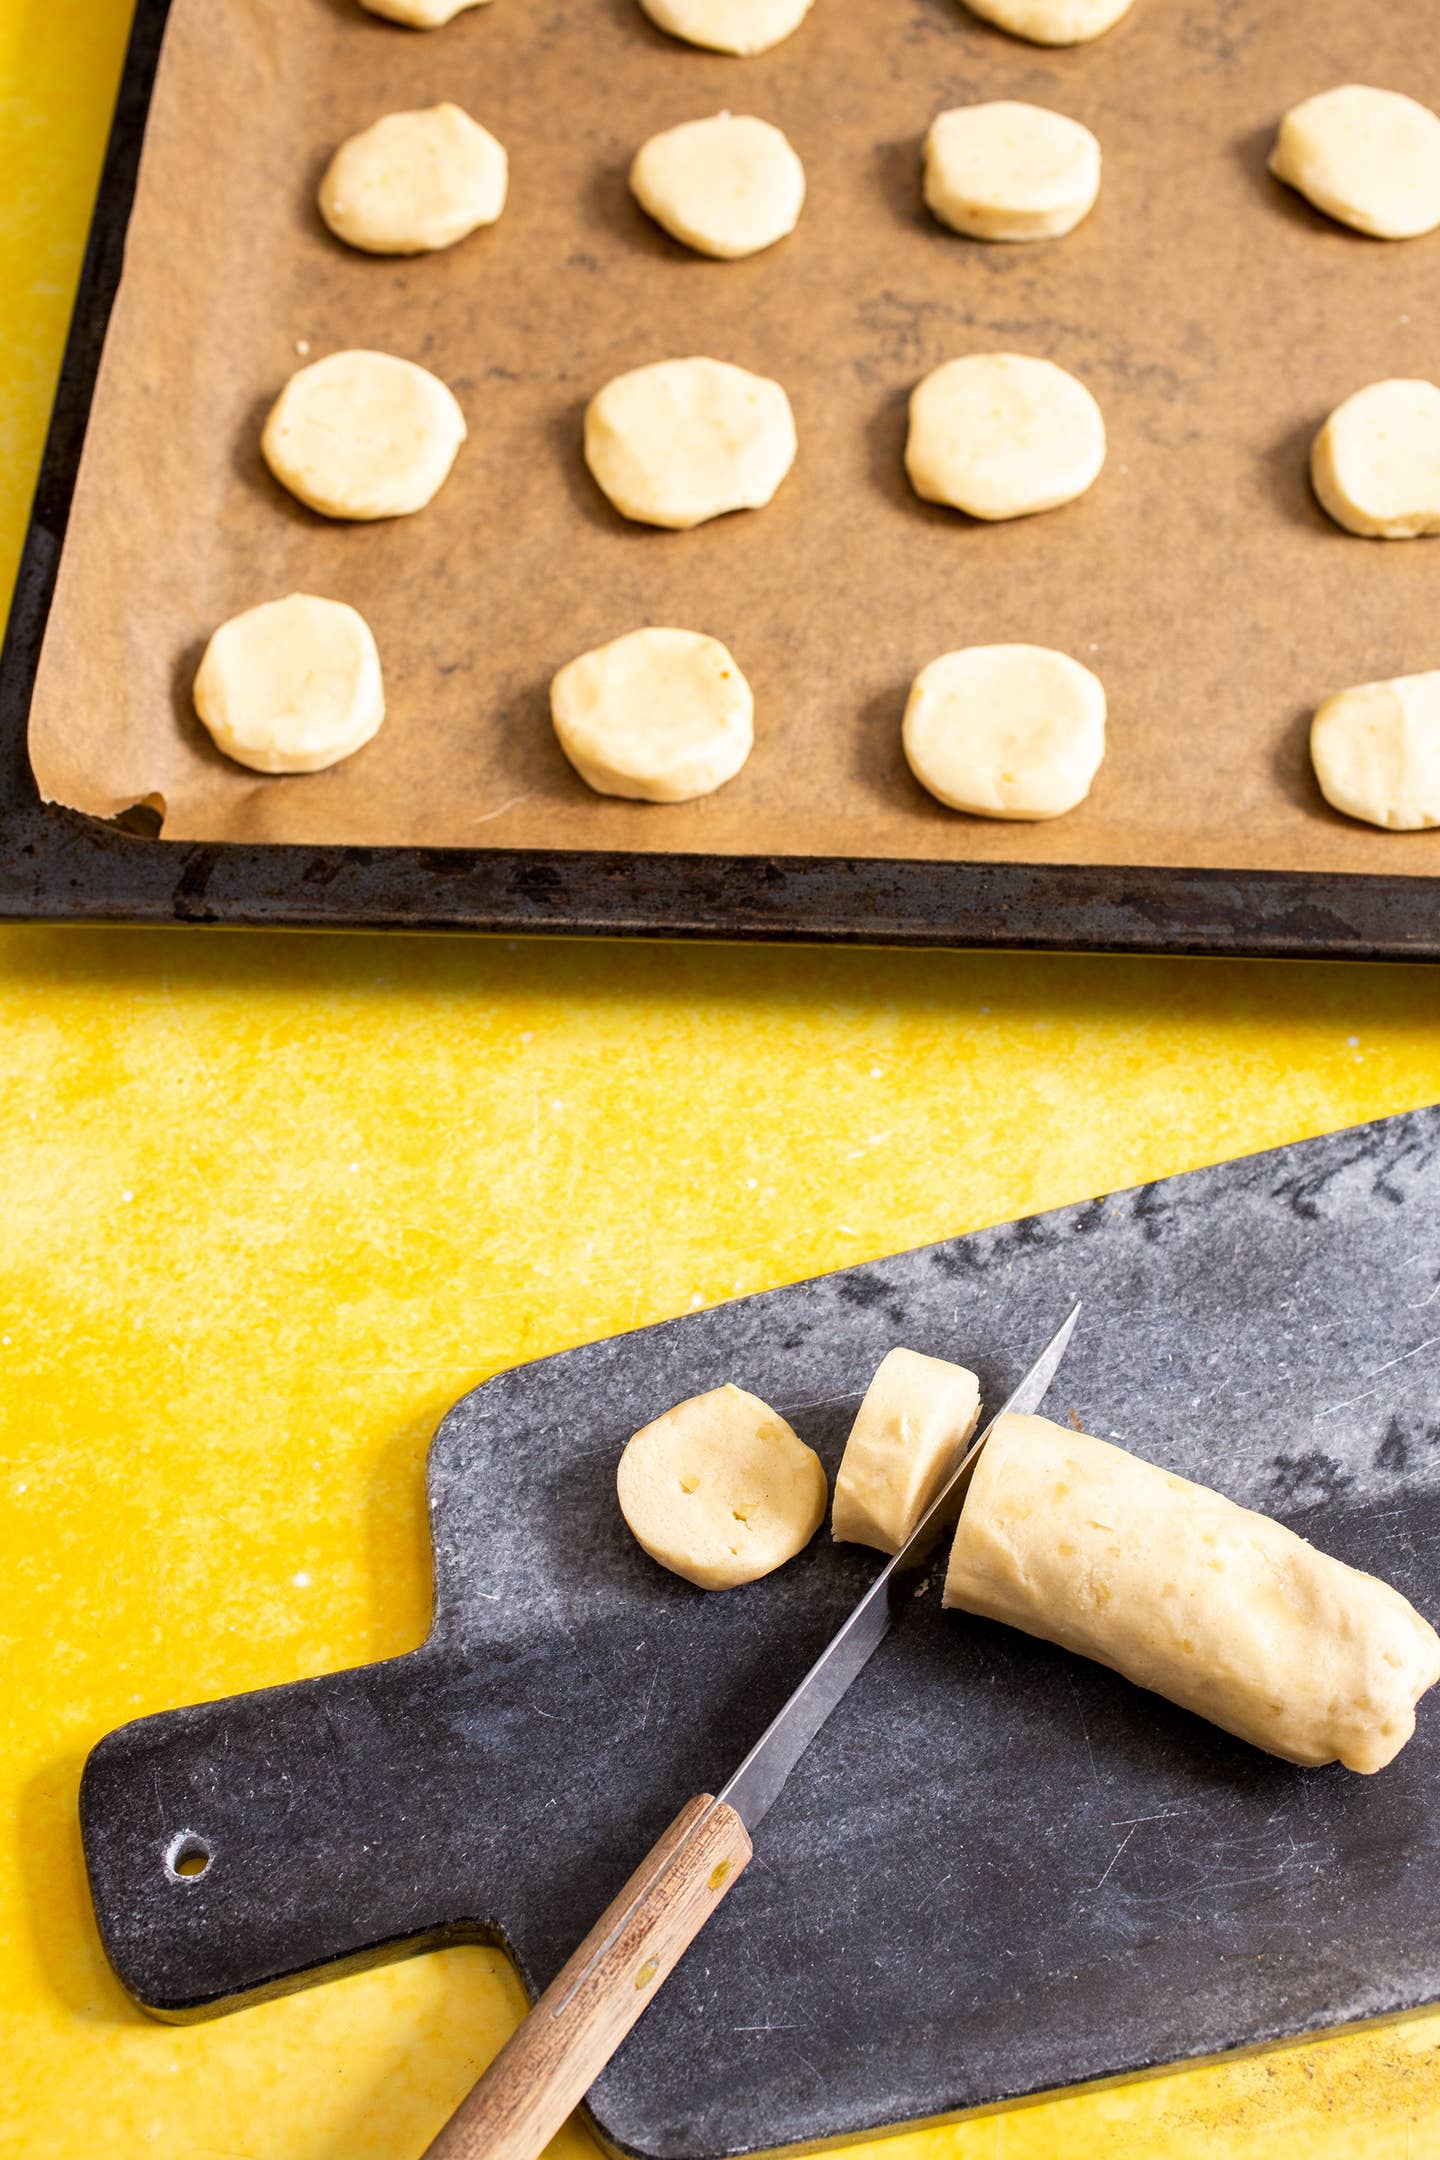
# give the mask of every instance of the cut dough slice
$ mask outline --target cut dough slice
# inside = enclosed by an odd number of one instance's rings
[[[1333,519],[1351,532],[1368,538],[1407,539],[1440,532],[1440,388],[1428,381],[1395,379],[1374,383],[1346,400],[1330,416],[1314,442],[1311,460],[1312,483],[1319,501]]]
[[[980,1403],[978,1378],[966,1368],[901,1347],[888,1352],[874,1375],[853,1424],[836,1478],[831,1531],[837,1541],[859,1542],[894,1555],[911,1535],[949,1470],[957,1464],[978,1420]]]
[[[795,229],[805,197],[804,167],[782,131],[762,119],[724,112],[707,119],[686,123],[651,137],[634,157],[629,183],[642,208],[672,236],[703,254],[720,259],[738,259],[768,248]]]
[[[298,593],[253,608],[227,621],[211,636],[196,676],[193,695],[197,714],[220,749],[243,766],[269,774],[314,772],[335,764],[368,742],[382,725],[385,709],[379,656],[370,629],[356,609],[337,601]]]
[[[460,406],[446,385],[420,366],[384,353],[345,350],[304,367],[291,378],[265,421],[261,450],[275,478],[310,507],[335,519],[372,520],[410,514],[426,506],[444,482],[467,432]]]
[[[1035,1416],[1001,1416],[979,1460],[956,1534],[943,1603],[1007,1623],[1104,1664],[1274,1755],[1310,1767],[1337,1760],[1352,1770],[1373,1773],[1389,1763],[1414,1733],[1416,1701],[1440,1678],[1440,1636],[1391,1586],[1315,1549],[1281,1524],[1111,1445]]]
[[[1017,101],[997,101],[953,109],[938,116],[927,134],[924,157],[924,196],[934,216],[964,235],[991,241],[1028,242],[1069,234],[1094,205],[1101,181],[1101,151],[1097,138],[1081,123],[1048,109]]]
[[[557,673],[551,687],[552,720],[562,750],[585,782],[599,793],[658,802],[686,801],[711,792],[739,773],[753,745],[753,699],[748,683],[725,646],[712,637],[680,628],[648,628],[634,631],[575,659]]]
[[[971,12],[1013,34],[1035,43],[1064,46],[1089,41],[1108,31],[1127,14],[1134,0],[965,0]]]
[[[1103,467],[1107,445],[1103,417],[1094,396],[1074,376],[1048,360],[1013,354],[974,354],[940,365],[912,393],[906,463],[912,486],[925,499],[955,507],[979,519],[994,521],[1034,514],[1067,503],[1087,491]]]
[[[360,0],[360,4],[371,13],[410,27],[429,28],[442,26],[466,9],[483,4],[486,0]]]
[[[797,449],[794,419],[786,393],[778,383],[714,359],[698,357],[658,362],[613,379],[592,400],[585,414],[584,451],[591,474],[612,503],[626,518],[672,529],[687,529],[716,516],[769,503],[791,466]]]
[[[1440,119],[1429,108],[1402,94],[1360,85],[1346,85],[1306,100],[1284,115],[1269,163],[1272,174],[1300,192],[1319,210],[1373,237],[1389,239],[1416,237],[1440,225]]]
[[[498,140],[453,102],[431,108],[387,114],[340,145],[321,180],[317,200],[324,222],[337,237],[360,250],[383,255],[407,255],[446,248],[501,216],[508,187],[508,156]]]
[[[783,41],[797,29],[808,12],[813,0],[640,0],[644,11],[660,29],[689,43],[726,54],[748,56],[763,52]]]
[[[1090,671],[1063,653],[1030,644],[963,648],[931,662],[914,681],[904,716],[903,745],[910,767],[921,784],[946,805],[978,815],[1015,820],[1043,820],[1064,814],[1084,800],[1105,753],[1106,699],[1102,684]]]
[[[730,1384],[684,1401],[640,1430],[627,1443],[617,1471],[617,1497],[627,1525],[645,1552],[665,1567],[705,1590],[723,1590],[756,1580],[786,1563],[805,1547],[823,1520],[827,1498],[826,1476],[819,1459],[782,1417],[757,1397]]]
[[[1326,700],[1313,715],[1310,738],[1311,759],[1322,793],[1333,807],[1350,816],[1392,831],[1413,831],[1440,826],[1440,670],[1350,688]]]

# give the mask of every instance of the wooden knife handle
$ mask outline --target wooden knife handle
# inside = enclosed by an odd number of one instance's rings
[[[422,2160],[535,2160],[569,2116],[752,1857],[752,1845],[741,1818],[728,1806],[718,1805],[701,1826],[712,1797],[701,1794],[687,1803],[429,2147]]]

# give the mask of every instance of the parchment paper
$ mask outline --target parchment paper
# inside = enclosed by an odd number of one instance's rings
[[[1440,870],[1440,834],[1385,836],[1329,812],[1308,773],[1306,717],[1322,695],[1354,682],[1440,665],[1440,541],[1387,546],[1342,536],[1309,498],[1307,444],[1328,409],[1371,378],[1440,373],[1440,238],[1381,244],[1336,228],[1265,176],[1265,153],[1286,105],[1346,79],[1378,82],[1440,105],[1440,12],[1431,0],[1137,0],[1132,17],[1095,46],[1046,53],[982,26],[955,0],[818,0],[802,30],[768,56],[726,60],[666,40],[629,0],[498,0],[428,34],[380,22],[349,0],[174,0],[128,245],[33,707],[32,760],[45,796],[106,816],[144,798],[164,803],[166,836],[1400,871]],[[898,748],[903,697],[920,665],[967,641],[1053,643],[1098,669],[1111,696],[1110,753],[1088,804],[1053,825],[1007,826],[943,811],[908,776]],[[625,525],[593,487],[579,454],[586,397],[622,368],[702,352],[779,377],[797,410],[801,457],[773,506],[678,535]],[[757,749],[735,783],[691,806],[627,806],[590,795],[553,744],[545,695],[551,673],[579,651],[648,620],[707,629],[729,643],[757,693]],[[1110,426],[1110,463],[1087,500],[1030,521],[986,528],[914,499],[901,468],[906,394],[943,358],[987,347],[1050,355],[1093,387]],[[373,745],[325,775],[262,780],[214,753],[190,712],[189,685],[207,634],[237,609],[297,588],[351,600],[371,621],[383,658],[390,717]],[[374,527],[327,524],[270,481],[256,448],[262,416],[293,366],[347,344],[378,346],[426,363],[455,387],[473,430],[449,484],[421,515]],[[452,97],[508,144],[512,199],[499,225],[440,255],[396,262],[354,254],[327,236],[312,206],[316,180],[334,144],[384,111]],[[999,95],[1052,104],[1093,126],[1105,149],[1102,200],[1074,236],[1035,247],[984,246],[942,231],[919,204],[919,141],[944,106]],[[727,107],[776,120],[806,161],[810,197],[797,235],[748,263],[711,264],[670,242],[629,200],[627,162],[652,130]]]

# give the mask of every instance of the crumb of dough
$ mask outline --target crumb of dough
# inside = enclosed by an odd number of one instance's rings
[[[211,637],[196,674],[193,695],[197,714],[219,748],[237,762],[264,774],[317,772],[352,754],[375,736],[386,714],[380,664],[372,632],[356,609],[335,600],[296,593],[252,608],[224,623]]]
[[[753,698],[749,685],[727,648],[715,638],[684,629],[653,627],[631,632],[570,662],[555,676],[551,689],[552,722],[562,750],[581,777],[599,793],[658,802],[686,801],[714,791],[742,769],[753,743]]]
[[[433,107],[389,113],[340,144],[320,183],[316,201],[325,224],[340,240],[362,251],[384,255],[408,255],[445,249],[501,217],[508,190],[508,159],[502,144],[460,107],[447,101]]]

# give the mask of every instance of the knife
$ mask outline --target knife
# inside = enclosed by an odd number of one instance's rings
[[[1000,1416],[1038,1409],[1067,1349],[1081,1307],[1076,1303],[1057,1332],[951,1472],[907,1542],[885,1566],[718,1795],[699,1794],[684,1807],[423,2155],[423,2160],[534,2160],[567,2119],[752,1857],[752,1835],[778,1797],[792,1769],[922,1584],[944,1530],[957,1518],[982,1450]]]

